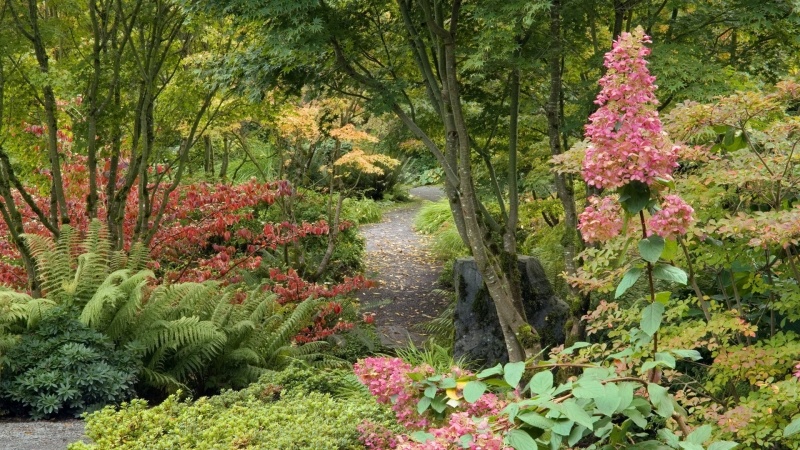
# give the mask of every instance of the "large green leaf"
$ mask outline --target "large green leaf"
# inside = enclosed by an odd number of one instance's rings
[[[661,237],[657,235],[653,235],[645,239],[640,240],[638,244],[639,251],[642,258],[647,261],[654,264],[659,260],[665,248],[665,240]]]
[[[581,379],[573,389],[573,395],[577,398],[583,398],[592,399],[602,397],[605,393],[603,384],[598,381],[589,379]]]
[[[479,399],[483,394],[486,390],[487,386],[486,384],[480,381],[470,381],[464,386],[463,393],[464,398],[468,403],[473,403]]]
[[[688,435],[685,439],[686,441],[697,444],[703,444],[711,438],[712,431],[712,427],[709,425],[704,425],[697,428]]]
[[[635,282],[639,279],[643,272],[642,268],[636,267],[632,267],[625,273],[622,279],[616,289],[615,294],[615,298],[618,298],[624,294],[627,290],[635,284]]]
[[[643,311],[640,326],[642,330],[649,335],[652,336],[657,332],[661,325],[663,314],[665,309],[664,305],[658,302],[655,302],[648,305]]]
[[[529,384],[529,387],[532,392],[536,394],[541,394],[545,392],[553,387],[553,374],[549,370],[545,370],[536,374],[531,380]]]
[[[609,383],[604,386],[604,391],[603,396],[595,398],[595,405],[600,412],[608,416],[612,416],[616,411],[623,399],[620,394],[620,389],[615,383]]]
[[[684,285],[687,284],[688,278],[686,272],[681,269],[671,265],[663,264],[657,264],[653,269],[653,277],[657,279],[679,283]]]
[[[673,404],[667,388],[654,383],[649,383],[647,389],[651,402],[656,408],[656,412],[661,416],[667,418],[671,417],[671,416],[674,411],[674,406]]]
[[[784,437],[788,437],[798,433],[799,431],[800,433],[800,417],[797,417],[784,429],[783,434]]]
[[[574,401],[565,401],[562,405],[561,412],[569,419],[592,430],[594,423],[591,416],[586,412],[587,411]]]
[[[517,418],[522,421],[532,426],[543,430],[547,430],[553,427],[555,423],[554,421],[543,416],[535,412],[526,412],[518,415]]]
[[[521,430],[517,429],[512,429],[506,436],[506,440],[509,445],[516,450],[538,450],[538,447],[534,439],[527,433]]]
[[[509,363],[504,366],[504,379],[512,388],[516,388],[520,381],[524,372],[525,368],[525,362],[519,361],[517,362]]]

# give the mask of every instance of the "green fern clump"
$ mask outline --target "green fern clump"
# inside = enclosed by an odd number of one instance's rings
[[[293,337],[310,324],[318,308],[317,301],[309,300],[293,308],[279,305],[273,295],[256,286],[242,301],[234,301],[235,291],[223,288],[213,282],[157,285],[153,272],[142,269],[147,263],[146,252],[138,246],[128,255],[111,252],[106,232],[96,220],[83,240],[68,226],[63,227],[58,241],[27,235],[43,281],[44,299],[34,299],[25,294],[0,290],[0,354],[13,348],[21,331],[34,326],[49,309],[62,305],[74,312],[74,319],[109,338],[117,348],[137,348],[139,356],[139,386],[143,392],[171,392],[182,389],[204,392],[229,387],[242,387],[254,381],[268,369],[280,369],[293,360],[304,360],[320,366],[343,365],[343,361],[326,353],[327,342],[294,345]]]
[[[8,410],[27,412],[32,418],[37,419],[59,415],[80,415],[84,412],[98,409],[108,404],[117,404],[132,397],[138,369],[139,356],[133,347],[117,348],[109,338],[76,320],[76,312],[66,308],[58,307],[50,309],[36,325],[24,333],[18,343],[5,354],[0,365],[2,376],[0,383],[0,403]]]

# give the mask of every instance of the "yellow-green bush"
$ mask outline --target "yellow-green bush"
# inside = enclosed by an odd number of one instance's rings
[[[364,448],[359,440],[358,425],[366,419],[397,429],[391,411],[379,405],[360,387],[351,372],[342,370],[324,372],[300,367],[295,365],[282,372],[274,372],[264,376],[260,381],[241,391],[228,391],[218,396],[183,401],[176,394],[151,409],[144,400],[135,400],[119,408],[109,407],[87,416],[86,434],[94,441],[90,444],[79,442],[70,445],[70,450],[107,449],[147,449],[151,450],[184,448],[203,449],[236,448],[265,449],[300,449],[339,450]]]

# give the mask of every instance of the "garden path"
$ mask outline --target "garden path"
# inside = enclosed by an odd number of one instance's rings
[[[386,212],[381,223],[364,226],[360,230],[366,240],[366,264],[369,276],[378,282],[378,287],[357,293],[364,311],[376,313],[375,321],[383,345],[391,347],[406,346],[410,338],[416,345],[421,345],[426,337],[413,326],[437,316],[447,305],[447,300],[434,292],[441,267],[426,250],[427,238],[412,229],[414,219],[421,206],[421,202],[416,201],[411,204]],[[83,420],[40,421],[36,422],[20,420],[0,420],[0,450],[63,450],[67,444],[85,438]],[[410,194],[417,199],[435,201],[442,197],[442,189],[427,186],[411,189]]]
[[[441,267],[427,250],[427,237],[416,232],[413,228],[414,219],[422,204],[419,200],[412,204],[385,212],[381,223],[363,226],[360,230],[366,241],[366,259],[367,275],[378,283],[377,287],[359,292],[358,296],[364,311],[375,313],[375,323],[383,345],[390,347],[405,347],[410,339],[419,347],[427,337],[414,326],[438,316],[447,306],[448,300],[435,292]],[[435,201],[443,197],[442,189],[434,186],[424,186],[411,189],[410,194],[417,199]]]

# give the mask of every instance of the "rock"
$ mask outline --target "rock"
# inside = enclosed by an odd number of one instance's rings
[[[454,267],[457,302],[454,315],[455,335],[454,354],[455,358],[463,357],[485,367],[508,362],[508,356],[494,303],[483,284],[482,277],[473,258],[458,258],[455,263]],[[519,256],[518,268],[520,272],[523,302],[529,323],[541,334],[543,348],[563,344],[565,336],[564,327],[569,314],[569,309],[566,303],[556,296],[538,259],[527,256]]]

